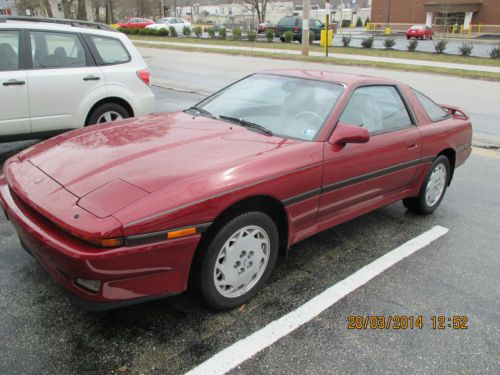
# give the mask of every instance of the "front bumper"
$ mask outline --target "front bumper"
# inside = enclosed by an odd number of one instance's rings
[[[7,217],[14,226],[23,245],[57,282],[62,285],[83,303],[84,307],[94,310],[102,310],[140,302],[182,292],[186,289],[192,259],[200,238],[200,234],[182,238],[167,240],[152,244],[111,249],[94,248],[64,232],[29,207],[11,191],[5,179],[0,176],[0,203]],[[75,283],[76,278],[101,281],[99,290],[95,293]]]

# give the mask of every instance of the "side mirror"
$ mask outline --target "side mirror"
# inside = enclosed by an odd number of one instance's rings
[[[370,137],[368,130],[365,128],[357,126],[344,124],[339,122],[335,128],[329,140],[332,145],[337,144],[343,145],[349,143],[365,143],[369,141]]]

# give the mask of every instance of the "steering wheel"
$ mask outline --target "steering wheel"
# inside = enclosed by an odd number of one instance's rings
[[[305,110],[302,111],[295,115],[293,121],[296,121],[303,117],[308,116],[313,118],[317,120],[320,125],[323,121],[323,119],[316,113],[311,111]],[[312,126],[314,123],[310,121],[308,121]]]
[[[311,130],[317,131],[323,122],[323,119],[317,113],[307,110],[303,110],[298,113],[294,116],[290,122],[290,125],[286,127],[285,133],[293,135],[303,136],[302,132],[308,127],[306,126],[299,126],[300,123],[307,122],[308,126],[312,128]]]

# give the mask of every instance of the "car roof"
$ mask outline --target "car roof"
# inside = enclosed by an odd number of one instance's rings
[[[40,21],[34,22],[27,20],[7,20],[0,22],[0,29],[10,29],[14,28],[35,30],[52,31],[70,31],[80,33],[92,34],[99,35],[117,37],[122,34],[115,30],[99,29],[93,27],[79,26],[74,26],[69,24],[63,23],[58,23],[46,22]]]
[[[295,77],[299,78],[319,80],[350,86],[360,84],[388,84],[393,85],[398,84],[398,82],[390,79],[354,74],[331,72],[332,71],[297,69],[269,69],[259,72],[263,74],[271,74]]]

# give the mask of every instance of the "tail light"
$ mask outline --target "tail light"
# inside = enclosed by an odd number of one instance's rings
[[[298,32],[298,28],[296,25],[294,28],[294,32]]]
[[[150,73],[148,69],[145,69],[137,71],[137,76],[148,86],[150,86]]]

